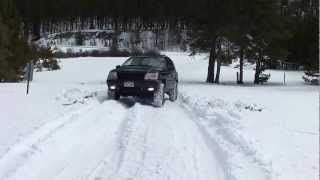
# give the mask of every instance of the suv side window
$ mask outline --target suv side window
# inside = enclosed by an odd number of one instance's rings
[[[167,59],[167,66],[169,71],[174,71],[175,69],[174,65],[170,59],[169,58],[165,58]]]

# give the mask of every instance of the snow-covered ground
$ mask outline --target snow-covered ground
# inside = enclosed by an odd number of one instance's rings
[[[235,84],[237,70],[231,66],[222,67],[221,85],[205,84],[207,59],[204,55],[192,57],[182,53],[166,53],[174,60],[180,79],[178,101],[174,103],[167,101],[163,108],[154,108],[141,102],[126,97],[118,101],[107,100],[105,82],[108,71],[127,58],[78,58],[61,60],[62,69],[58,71],[35,73],[29,96],[25,95],[25,83],[0,84],[0,179],[26,180],[63,179],[90,179],[95,180],[112,179],[142,179],[149,180],[153,179],[250,180],[315,180],[319,178],[319,86],[306,85],[301,78],[303,72],[286,72],[286,85],[283,85],[283,71],[268,71],[271,75],[270,82],[263,85],[252,85],[254,72],[251,67],[245,69],[245,85],[239,86]]]

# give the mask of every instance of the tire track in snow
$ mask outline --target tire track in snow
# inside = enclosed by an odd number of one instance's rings
[[[64,127],[76,121],[80,113],[84,111],[89,111],[93,106],[87,106],[62,116],[53,122],[47,123],[42,126],[26,138],[16,144],[9,149],[7,153],[3,155],[0,159],[0,179],[4,179],[12,174],[30,158],[34,154],[39,151],[38,147],[41,143],[45,141],[56,132],[60,130]]]
[[[100,165],[90,177],[89,179],[103,179],[107,177],[109,179],[121,179],[125,177],[136,177],[139,173],[144,167],[144,161],[147,147],[146,140],[149,127],[144,121],[142,117],[143,110],[140,109],[146,108],[140,104],[136,104],[136,105],[129,109],[126,117],[119,129],[117,140],[118,142],[116,151],[112,153],[111,160],[109,156],[105,158],[104,162],[114,162],[112,163],[104,163]]]
[[[121,129],[123,129],[119,135],[118,151],[112,153],[112,163],[104,163],[91,175],[89,179],[99,180],[102,179],[137,179],[141,180],[158,179],[210,179],[214,178],[218,180],[225,179],[223,171],[218,162],[206,145],[202,137],[193,121],[188,118],[179,105],[167,101],[165,106],[161,108],[155,108],[148,106],[137,104],[130,109],[127,117],[123,124]],[[107,157],[104,161],[111,161]]]
[[[230,179],[252,179],[267,180],[271,179],[270,173],[264,166],[255,156],[255,151],[251,149],[242,137],[233,130],[223,126],[234,121],[234,117],[241,118],[237,116],[225,106],[221,106],[222,101],[218,103],[216,107],[210,107],[212,102],[208,102],[206,107],[201,106],[204,102],[200,105],[197,105],[197,103],[190,102],[190,98],[184,94],[180,94],[180,101],[181,107],[183,107],[186,113],[190,114],[190,115],[194,121],[198,126],[204,137],[212,148],[214,153],[220,154],[219,156],[223,166],[227,171]]]
[[[138,139],[146,136],[138,136],[138,134],[133,131],[137,131],[137,128],[142,128],[141,126],[137,126],[139,122],[136,122],[140,119],[136,117],[138,115],[137,108],[134,106],[127,110],[126,116],[122,122],[117,132],[115,148],[113,152],[111,152],[111,155],[104,157],[104,159],[95,169],[88,177],[88,179],[102,179],[102,177],[100,176],[106,177],[110,177],[114,176],[119,173],[120,170],[126,160],[125,157],[127,153],[128,155],[128,149],[129,143],[135,143],[137,147],[142,147],[143,145],[138,146],[138,143],[142,143],[140,142],[142,141]],[[145,131],[141,130],[138,132],[143,132]]]
[[[114,151],[115,138],[115,133],[123,118],[126,112],[125,108],[118,102],[108,101],[102,104],[94,103],[87,107],[79,110],[64,117],[54,123],[51,123],[41,128],[20,144],[12,148],[0,161],[0,179],[85,179],[90,172],[97,166],[103,157],[110,152]]]
[[[49,130],[52,126],[40,128],[30,139],[23,142],[22,146],[15,146],[4,159],[0,160],[2,167],[9,164],[8,168],[0,168],[0,179],[14,180],[19,179],[60,179],[91,179],[95,180],[106,179],[137,179],[141,180],[158,179],[215,179],[219,180],[226,179],[224,170],[218,158],[211,152],[197,126],[177,103],[167,102],[163,108],[156,108],[137,104],[128,109],[116,101],[107,101],[101,104],[97,103],[77,111],[74,116],[70,114],[61,118],[59,128],[53,131]],[[36,146],[32,146],[38,139],[42,139]],[[24,153],[31,153],[26,158]]]

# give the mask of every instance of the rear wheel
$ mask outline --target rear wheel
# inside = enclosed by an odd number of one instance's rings
[[[178,83],[176,83],[174,89],[170,90],[169,95],[169,100],[173,102],[177,100],[178,92]]]
[[[114,100],[119,100],[120,98],[120,96],[117,92],[108,90],[108,98]]]
[[[317,79],[313,79],[312,81],[311,79],[311,84],[314,85],[319,85],[319,80]]]
[[[153,100],[152,105],[156,107],[161,107],[164,103],[164,85],[165,84],[161,83],[158,90],[154,92]]]

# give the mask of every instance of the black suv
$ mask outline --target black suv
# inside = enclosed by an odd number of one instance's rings
[[[116,69],[110,70],[107,81],[108,89],[108,95],[110,99],[114,99],[116,100],[120,98],[120,96],[129,96],[148,97],[152,98],[152,105],[159,107],[163,106],[164,100],[164,95],[168,93],[170,101],[174,101],[177,99],[178,87],[178,74],[172,61],[169,57],[165,56],[134,56],[136,57],[131,57],[127,60],[120,66],[116,66]]]

